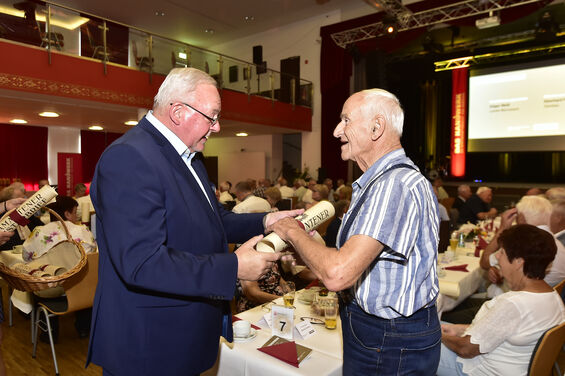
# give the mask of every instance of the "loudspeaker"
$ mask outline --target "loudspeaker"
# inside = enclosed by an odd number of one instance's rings
[[[298,103],[299,94],[300,86],[300,56],[289,57],[289,58],[280,60],[280,69],[281,73],[280,80],[280,100],[287,103],[292,103],[291,98],[291,79],[294,78],[295,94],[297,96],[296,103]]]
[[[263,60],[262,47],[262,45],[256,45],[258,46],[253,46],[253,63],[257,65],[258,65],[262,64]]]

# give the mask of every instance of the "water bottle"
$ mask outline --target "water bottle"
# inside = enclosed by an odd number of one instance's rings
[[[464,235],[465,234],[461,233],[459,235],[459,240],[458,247],[464,248],[465,246]]]

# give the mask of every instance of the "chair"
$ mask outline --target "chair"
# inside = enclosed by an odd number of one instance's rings
[[[554,286],[554,290],[556,290],[558,294],[562,296],[563,298],[563,289],[565,285],[565,279]]]
[[[32,357],[36,358],[37,340],[37,336],[40,329],[48,333],[54,364],[56,375],[59,375],[58,365],[56,357],[50,319],[51,317],[63,315],[92,307],[98,278],[98,267],[99,253],[91,253],[87,255],[87,264],[78,274],[70,278],[63,286],[66,296],[66,300],[40,301],[36,307],[35,326]],[[43,313],[44,320],[40,319]]]
[[[453,197],[450,197],[440,200],[440,202],[446,209],[449,214],[455,200],[455,198]]]
[[[557,361],[558,356],[565,342],[565,322],[547,330],[539,339],[533,352],[528,369],[528,376],[550,376],[553,374],[552,367],[556,370],[558,375],[562,375],[561,374]]]
[[[136,41],[132,41],[132,51],[135,61],[136,65],[138,66],[140,70],[142,70],[146,69],[151,70],[152,66],[152,58],[150,61],[149,57],[145,56],[138,56],[137,44]]]

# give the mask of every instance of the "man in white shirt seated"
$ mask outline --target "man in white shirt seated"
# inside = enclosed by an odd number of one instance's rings
[[[280,187],[279,188],[281,195],[282,199],[290,198],[292,197],[294,193],[294,189],[293,189],[287,185],[288,183],[286,179],[282,177],[279,180]]]
[[[219,183],[219,189],[220,193],[219,200],[220,203],[224,204],[229,201],[234,201],[234,200],[233,196],[229,193],[230,188],[230,184],[226,181]]]
[[[317,182],[315,179],[310,179],[308,183],[308,188],[304,194],[301,201],[305,203],[312,203],[313,201],[312,195],[314,186],[318,183]]]
[[[231,210],[235,213],[253,213],[268,212],[272,209],[268,201],[262,198],[254,196],[252,193],[252,189],[250,185],[247,181],[243,181],[236,184],[235,189],[235,194],[239,203]]]
[[[565,246],[565,199],[563,199],[553,202],[553,207],[552,212],[550,216],[550,229],[553,233],[556,238]]]

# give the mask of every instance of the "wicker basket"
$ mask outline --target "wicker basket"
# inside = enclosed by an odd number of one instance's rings
[[[57,244],[52,248],[61,247],[66,248],[71,247],[73,251],[79,250],[80,258],[77,264],[62,274],[55,276],[40,277],[22,273],[8,267],[4,263],[0,262],[0,274],[5,281],[13,288],[19,290],[28,292],[44,290],[62,285],[65,281],[82,270],[86,264],[87,260],[85,252],[83,248],[80,244],[73,240],[63,219],[54,211],[47,207],[43,207],[57,218],[62,223],[67,239]],[[10,213],[11,211],[5,214],[2,219]]]

